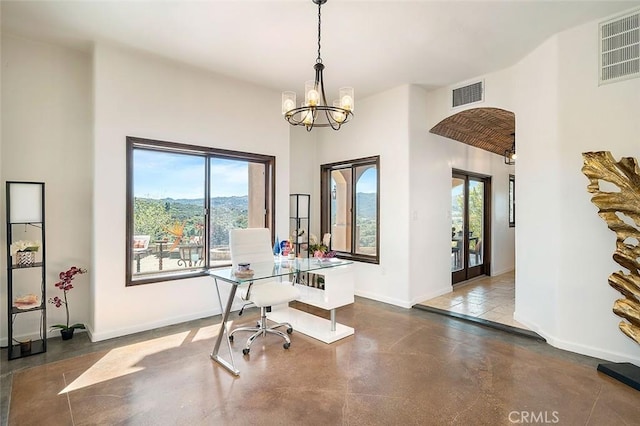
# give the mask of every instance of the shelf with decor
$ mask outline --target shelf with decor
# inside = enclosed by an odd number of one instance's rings
[[[10,265],[9,266],[10,269],[17,269],[22,270],[26,268],[38,268],[43,266],[43,262],[34,262],[30,264],[24,266]]]
[[[46,265],[44,209],[45,204],[44,193],[44,182],[25,182],[7,181],[6,186],[7,265],[8,337],[8,360],[14,359],[46,352],[47,347],[46,328]]]
[[[310,194],[290,194],[290,213],[289,222],[291,243],[296,255],[307,257],[310,233]]]
[[[36,306],[30,307],[22,307],[12,306],[12,311],[11,309],[12,314],[19,314],[28,312],[37,311],[45,309],[45,304],[41,302],[42,303],[38,303]]]

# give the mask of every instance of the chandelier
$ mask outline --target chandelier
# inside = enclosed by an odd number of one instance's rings
[[[509,149],[505,150],[504,156],[504,160],[505,164],[510,165],[515,165],[515,161],[517,157],[516,153],[515,144],[515,133],[511,133],[513,140],[511,149]]]
[[[305,82],[305,98],[300,107],[296,107],[296,92],[288,91],[282,92],[282,112],[286,120],[292,125],[298,126],[303,124],[308,132],[314,127],[330,127],[335,130],[339,130],[342,124],[346,123],[353,117],[354,101],[354,89],[350,87],[339,88],[339,98],[329,105],[326,100],[323,78],[324,65],[321,56],[321,6],[328,0],[312,0],[318,7],[318,55],[314,66],[315,74],[315,80]]]

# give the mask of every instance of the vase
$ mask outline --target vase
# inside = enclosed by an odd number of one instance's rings
[[[60,331],[62,338],[62,340],[69,340],[73,338],[74,330],[76,329],[72,328],[68,328],[70,329],[61,329]]]
[[[35,261],[35,252],[31,251],[19,251],[17,252],[16,253],[16,266],[19,267],[28,267],[32,266]]]

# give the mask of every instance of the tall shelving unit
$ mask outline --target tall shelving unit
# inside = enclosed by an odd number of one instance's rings
[[[292,244],[295,251],[296,255],[302,256],[300,255],[308,256],[308,250],[302,250],[303,246],[308,247],[309,243],[310,230],[309,226],[310,216],[310,194],[290,194],[290,234],[293,238]]]
[[[45,184],[41,182],[25,182],[7,181],[6,186],[7,265],[8,337],[8,359],[10,360],[46,352],[47,347],[46,328],[46,259],[45,224]],[[35,255],[35,261],[19,263],[17,253],[11,253],[11,244],[20,240],[39,240],[41,244]],[[17,305],[15,299],[25,294],[36,294],[36,301],[30,305]],[[19,327],[22,335],[32,336],[38,334],[39,338],[35,339],[22,337],[20,341],[14,337],[15,327]],[[34,333],[35,326],[39,329]]]

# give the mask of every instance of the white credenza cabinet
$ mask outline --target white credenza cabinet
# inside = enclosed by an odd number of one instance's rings
[[[336,322],[336,308],[350,304],[354,302],[354,280],[353,265],[346,265],[314,271],[315,275],[322,275],[324,279],[324,289],[299,284],[295,284],[301,293],[300,302],[330,311],[330,320],[284,305],[272,307],[272,311],[266,315],[271,320],[277,322],[289,322],[295,331],[302,333],[326,343],[331,343],[354,334],[354,328]]]

